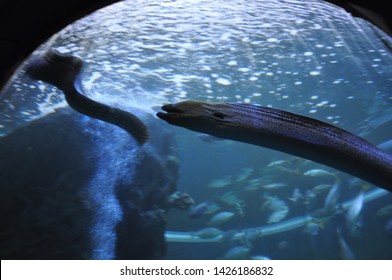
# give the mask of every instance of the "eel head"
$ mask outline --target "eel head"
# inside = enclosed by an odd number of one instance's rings
[[[36,56],[31,59],[26,67],[26,74],[33,79],[37,80],[41,80],[49,83],[64,91],[67,88],[72,87],[83,66],[83,63],[81,59],[77,57],[64,55],[54,51],[49,51],[43,56]]]
[[[191,130],[221,137],[226,137],[220,133],[229,131],[231,126],[236,125],[232,120],[233,117],[228,109],[226,104],[202,102],[198,101],[183,101],[177,103],[167,104],[162,106],[162,110],[166,112],[158,112],[157,117],[164,120],[170,124],[186,128]]]

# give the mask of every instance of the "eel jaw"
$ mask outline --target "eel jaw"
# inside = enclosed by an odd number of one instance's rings
[[[196,101],[182,101],[182,102],[167,104],[162,106],[161,109],[166,112],[158,112],[157,117],[165,121],[170,124],[177,126],[183,127],[194,131],[203,132],[209,126],[205,124],[207,124],[209,119],[208,115],[204,114],[202,108],[204,103]]]
[[[183,112],[183,111],[177,108],[175,104],[166,104],[161,107],[161,109],[166,112],[159,112],[156,114],[158,118],[159,118],[168,122],[171,123],[171,120],[173,120],[176,118],[181,117],[181,115]]]
[[[200,132],[206,131],[209,128],[215,128],[221,125],[221,123],[227,123],[226,117],[230,117],[224,112],[220,112],[222,111],[211,103],[189,100],[187,101],[183,101],[176,103],[167,104],[162,106],[161,109],[166,112],[158,112],[157,117],[164,120],[169,123],[174,125],[186,127],[186,128]]]
[[[208,134],[222,138],[226,138],[231,139],[232,129],[237,130],[237,124],[230,121],[230,116],[223,110],[216,106],[212,103],[188,100],[170,104],[163,105],[161,109],[166,112],[158,112],[156,116],[170,124],[188,129],[194,131]]]

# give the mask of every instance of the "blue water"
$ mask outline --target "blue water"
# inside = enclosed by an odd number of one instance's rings
[[[153,114],[161,104],[191,99],[215,102],[242,102],[269,106],[316,118],[360,135],[376,145],[392,139],[392,41],[377,28],[337,7],[319,0],[301,1],[239,1],[178,0],[174,1],[125,1],[103,9],[63,30],[39,49],[38,53],[53,48],[65,53],[81,56],[86,63],[82,77],[84,90],[93,99],[126,109],[136,107]],[[235,214],[233,218],[216,226],[225,233],[220,242],[168,242],[167,259],[220,259],[234,246],[244,246],[251,249],[243,258],[262,255],[272,259],[342,259],[337,228],[358,259],[392,259],[392,243],[385,230],[385,224],[392,216],[392,210],[380,215],[380,209],[392,204],[392,196],[388,194],[363,205],[354,231],[347,224],[347,209],[338,209],[342,202],[355,198],[362,189],[368,191],[377,187],[336,170],[278,152],[231,141],[209,143],[201,140],[196,133],[175,127],[174,134],[176,139],[180,169],[177,189],[192,196],[196,204],[208,201],[220,207],[218,211],[228,211]],[[66,104],[60,92],[47,84],[31,81],[20,72],[2,95],[0,134],[5,135],[14,129]],[[339,177],[341,193],[336,204],[337,212],[315,220],[317,230],[311,234],[302,227],[263,237],[236,239],[232,236],[247,229],[282,223],[292,218],[306,216],[323,207],[328,192],[335,179]],[[172,209],[167,213],[167,231],[191,233],[207,227],[213,213],[208,213],[197,219],[189,219],[187,211]],[[281,220],[268,223],[270,215],[277,211],[270,205],[278,201],[286,205],[288,211]],[[302,173],[317,167],[335,175],[308,177]],[[227,178],[231,183],[221,188],[210,188],[211,182]],[[264,185],[283,182],[284,187],[265,190]],[[315,193],[314,187],[321,184],[330,184],[326,190]],[[294,202],[290,198],[297,188],[303,197]],[[222,201],[222,196],[229,193],[235,202]],[[244,168],[251,170],[250,174],[239,180]],[[267,166],[276,161],[283,161],[275,166]],[[253,190],[248,186],[257,181]],[[169,125],[156,118],[165,127]]]

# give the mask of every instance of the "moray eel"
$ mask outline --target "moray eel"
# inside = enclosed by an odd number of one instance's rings
[[[132,135],[141,146],[147,141],[149,136],[147,128],[139,118],[131,113],[99,103],[85,96],[81,88],[80,73],[83,66],[83,62],[80,58],[72,56],[65,56],[53,51],[50,51],[42,57],[33,57],[26,67],[26,74],[33,79],[43,81],[51,84],[62,90],[70,107],[82,114],[107,122],[122,128]]]
[[[392,191],[392,155],[385,152],[361,138],[344,130],[318,120],[284,111],[267,107],[253,105],[249,104],[213,103],[193,101],[186,101],[177,103],[164,105],[161,109],[166,112],[160,112],[156,115],[170,124],[219,137],[252,144],[265,147],[315,161],[345,172],[372,183],[387,190]]]

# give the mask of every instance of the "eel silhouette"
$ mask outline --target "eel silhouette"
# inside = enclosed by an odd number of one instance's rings
[[[177,103],[164,105],[161,109],[166,112],[158,112],[157,116],[170,124],[219,137],[252,144],[269,148],[318,162],[345,172],[372,183],[387,190],[392,191],[392,155],[379,149],[365,140],[342,129],[315,119],[272,108],[248,104],[226,103],[213,103],[193,101],[184,101]]]
[[[133,114],[95,101],[85,96],[82,90],[79,76],[84,62],[78,57],[63,55],[53,51],[49,51],[43,57],[33,57],[26,67],[26,72],[32,79],[44,81],[53,85],[62,90],[70,107],[82,114],[113,124],[125,130],[134,137],[141,146],[148,140],[149,136],[147,128],[139,118]]]

